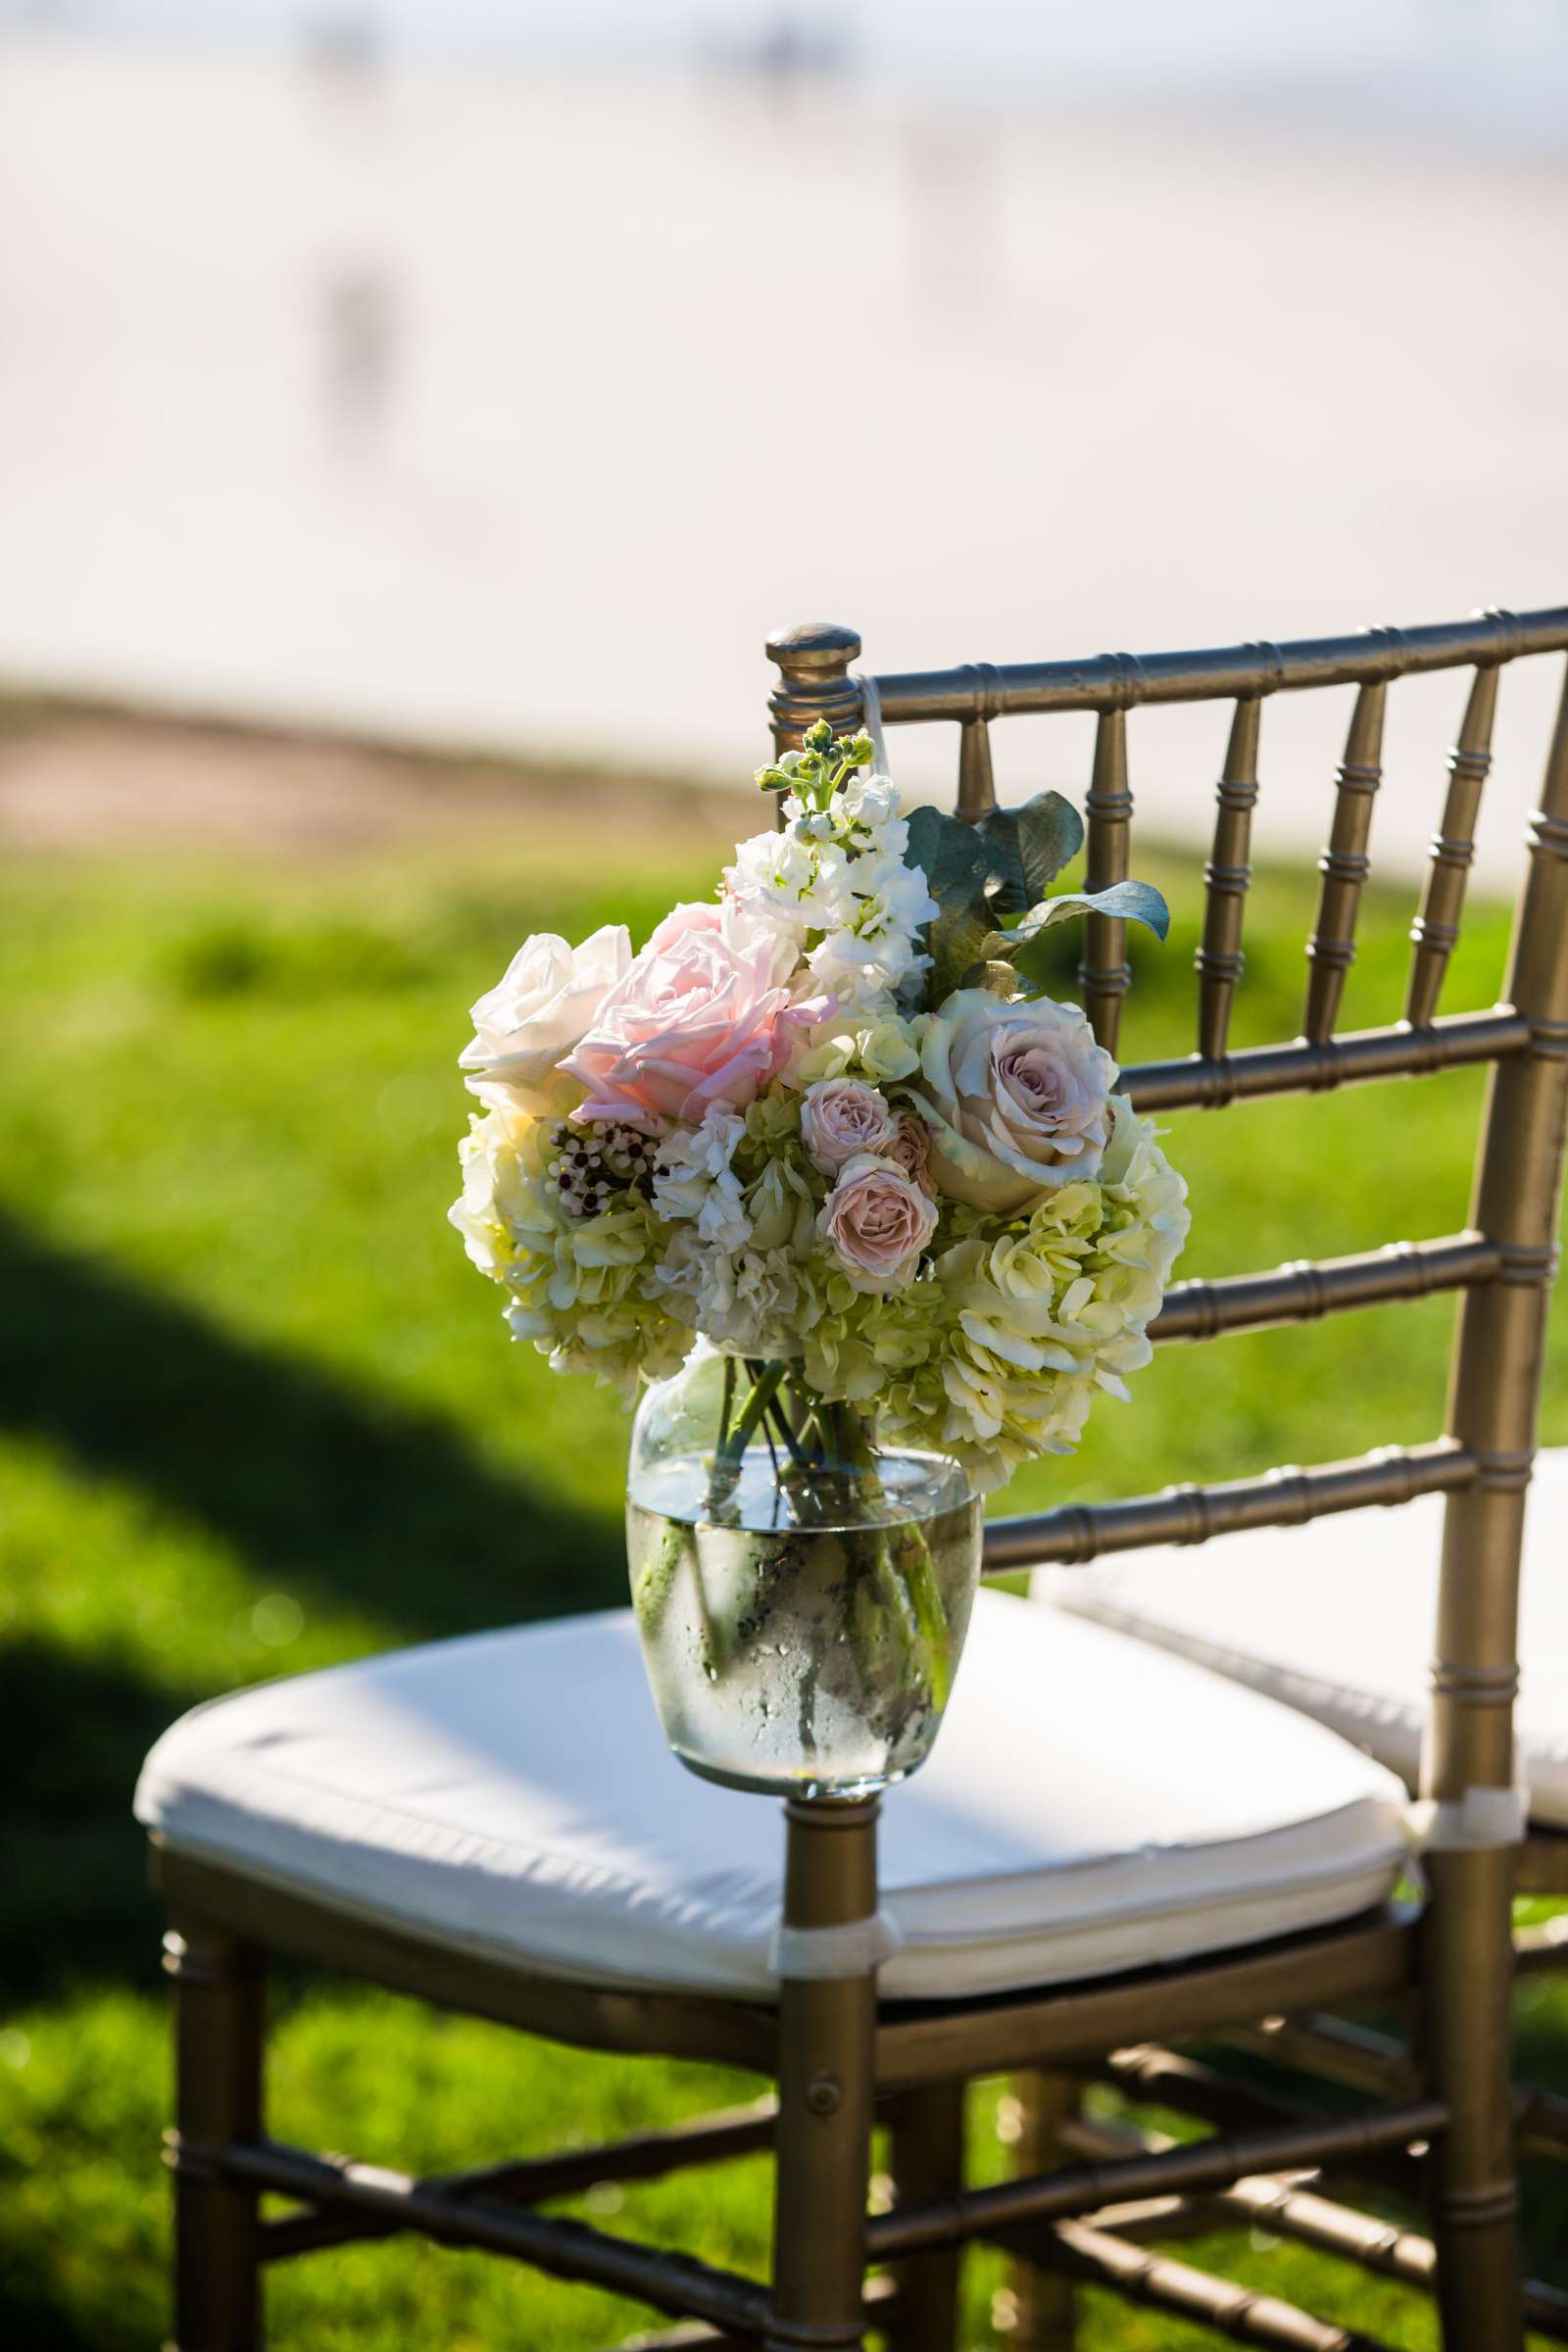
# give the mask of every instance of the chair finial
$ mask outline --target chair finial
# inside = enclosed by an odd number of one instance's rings
[[[858,683],[849,675],[850,666],[861,653],[861,640],[854,630],[836,623],[806,623],[772,633],[766,643],[767,657],[780,668],[780,682],[769,699],[776,751],[798,748],[806,728],[825,716],[839,733],[855,730],[861,718],[861,698]]]

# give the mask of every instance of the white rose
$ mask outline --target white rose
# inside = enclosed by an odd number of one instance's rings
[[[632,959],[629,933],[624,925],[607,925],[574,950],[560,935],[532,935],[519,950],[500,983],[471,1007],[476,1035],[459,1058],[471,1091],[488,1103],[516,1106],[540,1116],[571,1108],[581,1098],[581,1088],[557,1068],[587,1033],[611,988],[623,977]]]
[[[1033,1205],[1053,1186],[1098,1174],[1111,1134],[1116,1064],[1099,1045],[1081,1011],[1044,1000],[1009,1004],[978,989],[954,993],[931,1018],[925,1035],[918,1086],[932,1132],[931,1172],[944,1195],[985,1211],[1007,1216]]]

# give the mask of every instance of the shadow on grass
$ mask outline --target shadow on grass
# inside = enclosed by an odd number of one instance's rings
[[[0,1876],[0,2008],[57,1996],[69,1985],[90,1980],[158,1981],[159,1914],[148,1888],[143,1839],[129,1812],[132,1787],[142,1758],[178,1707],[167,1689],[150,1687],[133,1674],[28,1640],[0,1647],[0,1778],[6,1790],[6,1864]]]
[[[310,1366],[248,1345],[110,1268],[65,1252],[0,1216],[0,1427],[48,1438],[89,1471],[119,1478],[213,1529],[240,1550],[262,1586],[316,1592],[420,1640],[604,1605],[624,1595],[619,1530],[542,1498],[475,1462],[445,1424],[343,1390]],[[6,1868],[0,1875],[0,1991],[14,1999],[54,1990],[74,1980],[149,1979],[156,1967],[157,1914],[145,1890],[142,1843],[128,1811],[140,1760],[181,1702],[126,1666],[24,1642],[0,1648],[0,1783],[6,1789]]]
[[[480,1464],[443,1420],[347,1390],[303,1361],[251,1345],[104,1264],[65,1252],[0,1215],[0,1426],[50,1438],[91,1471],[123,1479],[223,1536],[268,1582],[307,1578],[320,1593],[388,1621],[413,1641],[610,1604],[625,1593],[620,1532],[606,1519],[577,1513]]]

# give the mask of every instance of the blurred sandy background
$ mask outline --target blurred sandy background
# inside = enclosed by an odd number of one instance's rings
[[[872,667],[1312,634],[1568,600],[1568,11],[1551,0],[1332,0],[1310,12],[1128,5],[1110,13],[986,0],[957,14],[915,0],[821,12],[581,0],[576,8],[405,5],[344,12],[38,1],[0,12],[0,671],[9,681],[462,745],[744,775],[761,752],[767,628],[813,615],[857,624]],[[1459,682],[1436,680],[1394,697],[1378,850],[1408,865],[1431,831]],[[1267,723],[1260,848],[1318,842],[1344,711],[1321,697]],[[1218,713],[1134,721],[1138,804],[1166,834],[1207,824]],[[1504,863],[1534,789],[1550,681],[1520,676],[1504,697],[1484,858]],[[1088,738],[1064,724],[998,733],[1002,790],[1084,783]],[[17,742],[0,767],[0,826],[104,794],[19,769]],[[897,738],[900,772],[922,787],[952,775],[953,744]]]

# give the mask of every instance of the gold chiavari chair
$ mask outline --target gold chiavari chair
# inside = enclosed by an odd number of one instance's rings
[[[857,678],[854,633],[811,626],[775,639],[774,740],[786,749],[814,721],[958,724],[960,810],[991,805],[990,725],[1013,714],[1095,711],[1098,735],[1087,808],[1090,886],[1125,875],[1131,815],[1125,715],[1132,706],[1219,700],[1232,708],[1201,952],[1198,1053],[1124,1071],[1140,1108],[1212,1104],[1489,1064],[1473,1230],[1453,1239],[1174,1290],[1154,1336],[1195,1340],[1452,1289],[1460,1298],[1448,1429],[1429,1444],[1324,1466],[993,1523],[985,1564],[994,1573],[1445,1496],[1441,1611],[1423,1778],[1426,1900],[1418,1912],[1390,1899],[1399,1861],[1376,1828],[1392,1777],[1316,1724],[1136,1641],[1029,1606],[984,1594],[954,1711],[930,1767],[888,1800],[889,1871],[878,1881],[877,1801],[788,1804],[781,1924],[765,1967],[685,1951],[710,1837],[732,1911],[743,1907],[735,1823],[757,1824],[757,1804],[671,1774],[661,1802],[694,1789],[695,1848],[619,1922],[620,1966],[592,1943],[563,1807],[524,1867],[498,1788],[547,1769],[528,1744],[537,1713],[578,1823],[590,1804],[635,1812],[637,1757],[596,1789],[557,1693],[574,1676],[579,1711],[624,1696],[613,1617],[479,1639],[242,1694],[184,1719],[153,1752],[137,1802],[173,1917],[168,1959],[177,1993],[176,2322],[179,2352],[246,2352],[259,2341],[258,2271],[318,2247],[411,2230],[605,2286],[700,2325],[669,2341],[852,2348],[873,2332],[903,2352],[953,2345],[957,2250],[985,2240],[1019,2259],[1016,2339],[1040,2352],[1071,2342],[1073,2282],[1085,2278],[1278,2352],[1339,2352],[1369,2342],[1150,2249],[1200,2217],[1250,2218],[1437,2293],[1448,2352],[1514,2352],[1528,2322],[1568,2342],[1561,2300],[1519,2278],[1509,2059],[1510,1913],[1519,1839],[1512,1739],[1516,1593],[1568,1098],[1568,704],[1556,728],[1502,1002],[1492,1011],[1442,1018],[1435,1006],[1459,915],[1484,740],[1501,666],[1568,648],[1568,609],[1283,646]],[[777,2103],[607,2147],[427,2181],[278,2145],[262,2127],[262,1974],[273,1950],[574,2044],[727,2060],[773,2077]],[[1263,1898],[1265,1838],[1228,1835],[1222,1808],[1162,1848],[1120,1830],[1085,1874],[1035,1782],[1052,1768],[1050,1713],[1076,1693],[1031,1690],[1058,1639],[1104,1684],[1076,1702],[1106,1721],[1122,1675],[1180,1722],[1217,1711],[1249,1769],[1320,1776],[1319,1813],[1295,1785],[1274,1825],[1287,1840],[1359,1820],[1366,1839],[1295,1873],[1289,1916]],[[1229,1053],[1263,700],[1275,691],[1357,688],[1313,936],[1303,1036]],[[1364,877],[1387,688],[1401,675],[1456,667],[1475,677],[1420,927],[1408,1018],[1383,1030],[1336,1032]],[[646,2177],[774,2146],[774,2268],[768,2286],[536,2209],[592,2181]],[[1305,2113],[1168,2046],[1220,2033],[1251,2038],[1372,2092],[1352,2113]],[[997,2186],[963,2185],[962,2086],[997,2072],[1020,2077],[1018,2171]],[[1075,2082],[1096,2074],[1217,2128],[1178,2146],[1089,2126],[1076,2111]],[[1081,989],[1101,1040],[1113,1048],[1128,976],[1120,922],[1095,917],[1087,929]],[[1301,2183],[1303,2172],[1430,2199],[1432,2239],[1367,2220]],[[1336,2008],[1417,1996],[1414,2058],[1334,2022]],[[980,1837],[1020,1906],[984,1945],[995,1883],[941,1836]],[[1092,1810],[1109,1764],[1079,1732],[1060,1807]],[[1204,1915],[1191,1879],[1227,1854],[1259,1883]],[[892,2209],[866,2215],[871,2130],[879,2113],[891,2128]],[[421,1813],[394,1767],[435,1726]],[[1156,1723],[1150,1812],[1181,1793]],[[988,1678],[989,1751],[962,1704]],[[920,1880],[905,1831],[922,1812],[931,1845]],[[264,2191],[296,2201],[283,2219],[260,2218]],[[481,1696],[500,1666],[508,1706]],[[1004,1652],[1022,1659],[1004,1706]],[[615,1870],[593,1848],[596,1892]],[[1538,2105],[1525,2133],[1554,2136]]]

